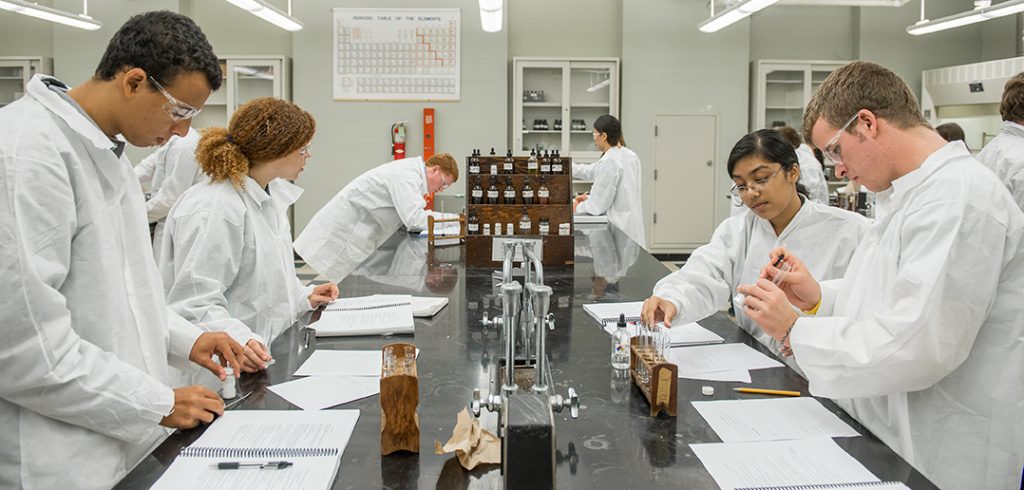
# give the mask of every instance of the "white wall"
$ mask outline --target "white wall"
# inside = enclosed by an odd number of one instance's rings
[[[855,23],[854,14],[858,9],[851,7],[807,7],[775,5],[752,16],[750,22],[750,59],[853,60],[853,34]]]
[[[341,102],[332,100],[331,82],[332,34],[332,8],[366,6],[367,2],[328,0],[305,0],[294,3],[294,13],[306,26],[293,36],[293,100],[315,116],[319,128],[313,146],[313,156],[297,183],[307,190],[295,207],[295,230],[301,230],[316,211],[353,178],[389,159],[391,124],[404,119],[409,130],[407,152],[410,156],[422,154],[422,108],[435,107],[436,123],[435,152],[451,152],[463,164],[463,157],[476,147],[505,146],[507,119],[507,28],[498,33],[484,33],[481,28],[476,0],[433,0],[432,8],[462,8],[461,81],[461,100],[457,102]],[[418,0],[379,0],[372,3],[375,8],[423,6]],[[461,180],[444,194],[462,193],[465,179]]]

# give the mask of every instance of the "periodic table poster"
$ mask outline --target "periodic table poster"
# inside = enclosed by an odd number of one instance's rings
[[[334,8],[334,53],[333,94],[335,100],[454,101],[460,99],[460,9],[384,9]]]

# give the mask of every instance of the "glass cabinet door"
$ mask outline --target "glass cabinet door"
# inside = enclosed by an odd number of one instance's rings
[[[261,97],[282,97],[281,68],[279,60],[232,60],[228,59],[227,65],[228,93],[227,92],[228,108],[228,121],[237,108],[249,101]]]
[[[564,62],[536,62],[521,68],[522,94],[515,94],[522,97],[522,105],[521,138],[513,152],[518,155],[529,154],[530,150],[550,151],[560,149],[563,145],[563,111],[564,97],[563,93],[564,75]]]
[[[802,119],[805,101],[805,93],[807,85],[805,68],[793,66],[791,70],[784,67],[767,71],[765,78],[765,115],[764,126],[769,128],[786,125],[796,128],[802,128]]]
[[[594,123],[597,118],[607,114],[616,115],[612,109],[618,94],[618,87],[612,64],[605,62],[571,62],[570,67],[570,100],[568,128],[569,132],[569,155],[577,155],[581,152],[591,152],[600,153],[593,140],[592,132]]]

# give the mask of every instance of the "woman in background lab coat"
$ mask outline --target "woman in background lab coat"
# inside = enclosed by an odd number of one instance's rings
[[[303,287],[295,272],[287,210],[301,194],[301,189],[287,181],[298,177],[310,155],[309,145],[315,130],[315,122],[311,115],[289,102],[272,98],[258,98],[244,105],[235,112],[228,128],[207,129],[197,148],[197,160],[211,181],[191,187],[171,210],[162,247],[160,267],[169,305],[182,316],[208,330],[225,331],[247,347],[242,369],[250,372],[262,369],[271,358],[267,348],[276,336],[291,326],[302,314],[336,298],[339,291],[333,283]]]
[[[194,128],[190,128],[184,137],[174,136],[152,154],[141,161],[133,170],[141,185],[150,187],[150,196],[146,203],[147,216],[150,223],[155,225],[153,237],[154,255],[158,263],[165,221],[168,213],[179,197],[194,184],[207,179],[200,170],[195,160],[195,151],[200,138],[199,132]]]
[[[410,230],[424,230],[427,226],[427,217],[444,218],[452,215],[425,210],[424,194],[441,192],[458,180],[458,165],[449,153],[439,153],[424,162],[421,157],[413,157],[382,164],[361,175],[348,184],[321,209],[317,212],[295,242],[295,251],[319,273],[339,282],[367,258],[391,235],[403,225]]]
[[[576,197],[573,206],[575,214],[606,215],[609,222],[625,232],[632,240],[642,246],[646,244],[641,196],[641,165],[638,157],[634,152],[623,145],[621,123],[612,115],[603,115],[595,120],[593,134],[595,144],[603,153],[601,158],[593,164],[573,164],[573,178],[593,181],[590,193]]]
[[[744,203],[744,211],[728,218],[716,230],[709,244],[695,250],[682,268],[659,281],[655,286],[652,297],[645,302],[641,315],[649,322],[665,320],[667,325],[697,321],[712,315],[733,298],[737,285],[755,282],[771,250],[783,243],[804,258],[814,276],[823,279],[841,277],[869,223],[867,219],[855,213],[819,204],[807,198],[806,190],[799,182],[801,169],[794,148],[775,130],[759,130],[745,136],[736,143],[729,156],[728,171],[734,182],[733,195]],[[779,355],[781,344],[761,330],[745,313],[741,305],[735,304],[736,320],[742,328]],[[796,367],[789,356],[786,361]]]

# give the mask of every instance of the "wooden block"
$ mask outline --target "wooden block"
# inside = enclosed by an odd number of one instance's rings
[[[542,263],[547,266],[555,266],[572,265],[574,261],[574,255],[573,236],[535,236],[517,235],[524,238],[543,238],[543,250]],[[470,235],[466,237],[466,265],[473,267],[501,267],[501,261],[492,261],[492,244],[494,236]]]
[[[678,367],[664,359],[658,357],[648,349],[639,348],[639,338],[635,337],[631,339],[630,375],[633,380],[648,401],[650,409],[650,416],[655,416],[663,411],[668,415],[673,417],[677,416],[678,390]],[[648,379],[644,380],[640,372],[644,367],[649,374]]]
[[[405,356],[408,347],[415,353],[415,345],[404,343],[395,343],[384,346],[382,353],[382,374],[380,382],[381,424],[381,454],[386,455],[399,451],[419,452],[420,431],[417,412],[418,404],[418,380],[415,356],[408,360]],[[396,360],[389,361],[389,352],[395,353]]]

